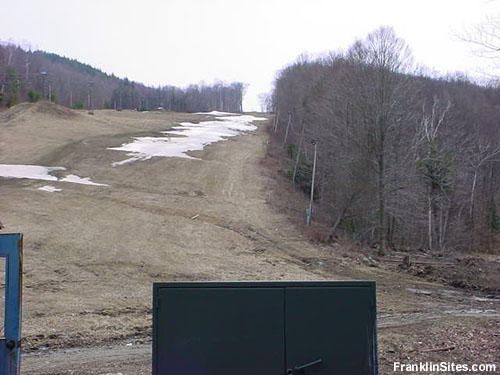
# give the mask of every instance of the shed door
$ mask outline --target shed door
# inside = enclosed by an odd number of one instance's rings
[[[3,303],[0,304],[4,311],[0,315],[0,375],[16,375],[20,373],[20,350],[21,328],[22,261],[22,234],[0,234],[0,259],[2,259],[0,273],[0,297]]]
[[[375,321],[372,289],[363,287],[326,287],[308,288],[294,287],[285,289],[286,335],[286,356],[287,370],[289,374],[324,375],[344,375],[348,374],[369,375],[376,374],[375,331]]]
[[[284,373],[284,339],[283,288],[160,288],[159,293],[158,320],[156,341],[154,374],[169,375],[257,375],[278,375]]]

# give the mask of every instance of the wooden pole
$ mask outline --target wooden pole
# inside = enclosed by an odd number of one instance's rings
[[[310,199],[307,218],[306,219],[306,224],[310,226],[310,222],[312,214],[312,207],[314,196],[315,173],[316,169],[317,153],[317,142],[316,140],[312,140],[311,142],[314,146],[314,155],[313,170],[311,188]]]
[[[304,129],[305,127],[303,122],[302,125],[302,126],[300,138],[297,153],[295,163],[292,180],[292,181],[295,185],[295,182],[298,166],[299,159],[301,147],[303,139],[304,133]]]
[[[30,64],[29,59],[26,59],[25,61],[26,65],[25,63],[26,69],[25,73],[26,75],[26,81],[28,81],[29,77],[29,66]]]
[[[44,89],[43,96],[43,100],[47,100],[47,72],[41,72],[40,74],[42,75],[43,79],[43,91]]]
[[[274,132],[276,132],[278,127],[279,117],[279,111],[278,109],[277,114],[275,119],[274,128]]]
[[[89,81],[89,86],[88,101],[88,105],[89,109],[88,114],[92,115],[94,114],[93,109],[92,93],[93,85],[94,82],[93,81]]]
[[[289,128],[291,121],[291,113],[289,113],[287,125],[284,139],[283,143],[283,147],[286,143],[287,137],[288,136]]]

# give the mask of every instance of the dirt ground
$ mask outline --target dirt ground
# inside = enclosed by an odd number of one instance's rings
[[[204,120],[202,115],[176,113],[99,110],[93,116],[47,103],[21,104],[0,114],[0,163],[67,167],[68,172],[111,186],[107,187],[54,182],[61,192],[53,193],[37,190],[48,182],[22,179],[0,179],[0,219],[6,227],[2,232],[24,232],[23,349],[22,374],[149,374],[151,367],[151,302],[152,282],[180,280],[273,280],[368,279],[377,281],[380,374],[392,374],[393,361],[448,361],[468,363],[499,363],[500,295],[467,291],[385,267],[353,259],[341,245],[329,246],[310,242],[271,201],[277,187],[273,169],[263,165],[268,138],[261,121],[258,131],[211,145],[191,155],[203,159],[159,158],[112,167],[112,163],[126,158],[125,153],[106,149],[118,146],[134,137],[154,134],[182,122]],[[450,347],[449,351],[432,351]]]

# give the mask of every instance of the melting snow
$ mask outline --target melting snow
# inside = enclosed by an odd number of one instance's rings
[[[65,167],[49,167],[30,165],[12,165],[0,164],[0,177],[15,178],[25,178],[41,180],[56,181],[58,180],[58,178],[49,174],[50,172],[58,170],[65,170]]]
[[[266,120],[265,118],[257,117],[250,115],[239,115],[215,111],[206,113],[217,117],[217,120],[196,123],[184,122],[173,128],[174,130],[160,132],[167,136],[149,137],[140,137],[136,138],[131,142],[118,147],[108,148],[112,150],[127,151],[130,158],[111,164],[117,166],[136,161],[141,161],[150,159],[153,157],[178,157],[192,159],[197,159],[186,154],[186,152],[202,150],[207,145],[232,137],[239,135],[245,132],[255,130],[257,126],[250,124],[254,121]]]
[[[206,115],[219,116],[233,115],[237,115],[236,113],[224,112],[216,111],[212,111],[210,112],[198,112],[194,114]]]
[[[67,169],[63,167],[50,167],[30,165],[16,165],[0,164],[0,177],[11,178],[24,178],[40,180],[55,181],[62,181],[88,185],[105,186],[110,186],[105,184],[100,184],[92,182],[89,178],[84,178],[74,175],[67,175],[66,177],[60,178],[51,175],[50,172]],[[48,191],[45,186],[39,189]]]
[[[106,184],[96,183],[90,180],[90,178],[82,178],[78,176],[74,175],[71,174],[59,180],[61,181],[70,182],[80,184],[90,185],[97,186],[110,186]]]
[[[50,185],[46,185],[37,189],[49,192],[58,192],[62,190],[54,187],[55,186]]]

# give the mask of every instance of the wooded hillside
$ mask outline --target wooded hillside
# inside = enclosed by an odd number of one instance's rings
[[[313,219],[329,223],[328,239],[342,234],[363,243],[377,246],[381,254],[388,247],[440,251],[448,248],[476,251],[487,251],[495,247],[500,227],[498,208],[500,173],[500,88],[475,85],[463,77],[430,78],[416,72],[408,46],[389,28],[381,28],[354,44],[345,52],[313,60],[303,58],[282,70],[276,81],[272,101],[277,120],[271,132],[275,142],[286,148],[288,156],[288,176],[309,195],[311,180],[314,148],[311,141],[317,141],[317,167]]]
[[[242,112],[242,102],[245,86],[238,82],[227,84],[222,82],[211,85],[191,85],[186,88],[180,88],[169,85],[153,88],[130,80],[126,78],[122,79],[76,60],[41,51],[27,51],[14,44],[0,44],[0,106],[11,106],[20,102],[43,100],[50,100],[75,109],[89,108],[90,104],[95,109],[107,108],[148,110],[160,107],[170,111],[191,112],[215,110],[233,112]]]

